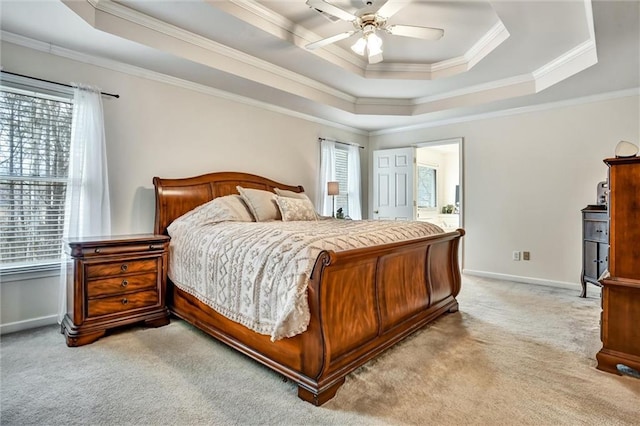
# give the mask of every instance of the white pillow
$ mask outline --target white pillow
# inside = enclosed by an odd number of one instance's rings
[[[204,204],[197,207],[174,220],[167,228],[169,235],[180,227],[185,226],[193,227],[199,225],[229,221],[244,222],[252,222],[254,219],[240,195],[235,194],[216,198]]]
[[[280,210],[283,221],[314,221],[318,219],[313,205],[309,199],[296,198],[277,196],[276,198],[276,202]]]
[[[257,222],[277,220],[281,220],[281,214],[275,200],[276,196],[274,193],[268,191],[255,189],[245,188],[238,186],[236,188]]]

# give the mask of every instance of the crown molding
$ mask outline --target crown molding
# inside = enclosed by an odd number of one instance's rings
[[[462,123],[504,117],[549,110],[564,108],[586,104],[636,96],[640,97],[640,87],[628,89],[575,98],[566,100],[545,103],[523,107],[519,107],[485,113],[447,119],[439,120],[407,126],[403,126],[381,130],[369,132],[369,137],[376,136],[413,131]]]
[[[540,91],[557,83],[597,63],[598,61],[595,39],[591,38],[575,47],[569,51],[532,72],[532,76],[536,81],[536,91]]]
[[[530,83],[535,81],[534,77],[530,73],[521,75],[471,86],[461,89],[455,90],[440,94],[424,97],[414,99],[414,104],[417,105],[426,104],[443,100],[465,96],[502,89],[526,83]]]
[[[361,135],[367,136],[369,132],[364,130],[345,125],[293,110],[268,103],[189,81],[124,63],[71,50],[8,32],[3,30],[0,35],[2,41],[79,62],[137,77],[175,86],[207,95],[236,102],[274,112]]]
[[[415,125],[395,127],[376,131],[367,131],[320,118],[271,104],[192,82],[116,61],[82,53],[12,33],[2,30],[0,36],[2,41],[83,63],[118,72],[167,84],[274,112],[361,135],[370,137],[375,136],[413,131],[455,124],[516,115],[568,107],[628,97],[640,96],[640,87],[547,103],[524,107],[520,107],[485,113],[428,122]],[[527,81],[527,75],[510,79],[513,84]],[[398,100],[401,106],[406,106],[406,100]],[[371,104],[382,100],[372,98]]]
[[[468,71],[502,43],[509,38],[510,34],[502,22],[500,20],[486,33],[466,52],[461,56],[456,57],[430,64],[404,63],[381,63],[372,65],[368,65],[365,75],[368,78],[393,78],[416,79],[426,79],[431,80],[450,76]]]
[[[277,76],[287,81],[296,83],[350,103],[355,102],[356,98],[353,96],[317,81],[242,52],[178,27],[156,19],[110,0],[84,0],[94,7],[96,11],[102,12],[130,23],[184,42],[189,45],[201,48],[206,51],[268,73],[270,77]],[[103,29],[100,20],[96,19],[89,23],[96,28],[119,35],[112,24],[108,29]],[[74,12],[77,1],[63,0]],[[294,93],[300,89],[289,89]],[[244,78],[252,79],[250,74]],[[287,90],[287,87],[279,87],[283,90]],[[282,86],[287,86],[285,81]],[[237,73],[237,67],[233,68]]]

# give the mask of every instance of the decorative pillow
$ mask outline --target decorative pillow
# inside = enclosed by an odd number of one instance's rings
[[[275,200],[276,196],[274,193],[267,191],[255,189],[250,189],[237,186],[237,189],[256,221],[259,222],[275,220],[281,220],[281,215]]]
[[[314,221],[318,219],[313,205],[309,199],[293,198],[280,196],[276,196],[276,201],[281,213],[282,219],[284,221]]]
[[[274,187],[274,191],[278,196],[285,197],[301,199],[309,199],[307,195],[303,192],[297,192],[275,188]]]
[[[229,221],[246,222],[252,222],[254,219],[240,195],[235,194],[216,198],[186,213],[175,220],[169,225],[168,230],[169,234],[183,226],[192,226]]]
[[[279,196],[284,197],[298,199],[306,200],[313,205],[313,203],[307,195],[303,192],[296,192],[287,190],[283,190],[278,188],[274,188],[275,193]],[[320,216],[316,211],[316,219],[320,219]],[[315,211],[315,206],[314,209]]]

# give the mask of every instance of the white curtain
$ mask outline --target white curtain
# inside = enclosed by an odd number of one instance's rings
[[[361,179],[360,156],[359,147],[354,145],[348,145],[348,155],[347,160],[348,164],[347,169],[348,191],[348,212],[351,219],[358,220],[362,219],[361,208]]]
[[[316,207],[319,213],[324,216],[332,216],[332,198],[328,194],[327,183],[336,180],[335,165],[336,157],[334,141],[322,140],[321,145],[320,175],[318,181],[318,187],[316,191],[317,197]]]
[[[72,127],[69,162],[68,182],[66,192],[65,209],[64,238],[72,238],[110,235],[111,229],[106,150],[102,102],[100,91],[94,88],[84,87],[74,87]],[[67,291],[66,286],[68,257],[63,255],[60,282],[60,299],[58,321],[61,322],[67,310]]]

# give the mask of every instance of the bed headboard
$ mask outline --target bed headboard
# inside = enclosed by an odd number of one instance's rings
[[[277,188],[298,192],[304,192],[303,186],[292,186],[279,183],[263,177],[251,174],[238,172],[217,172],[194,177],[174,179],[153,178],[155,190],[156,207],[154,233],[167,235],[167,227],[173,220],[196,207],[218,197],[237,193],[236,186],[272,191]]]

